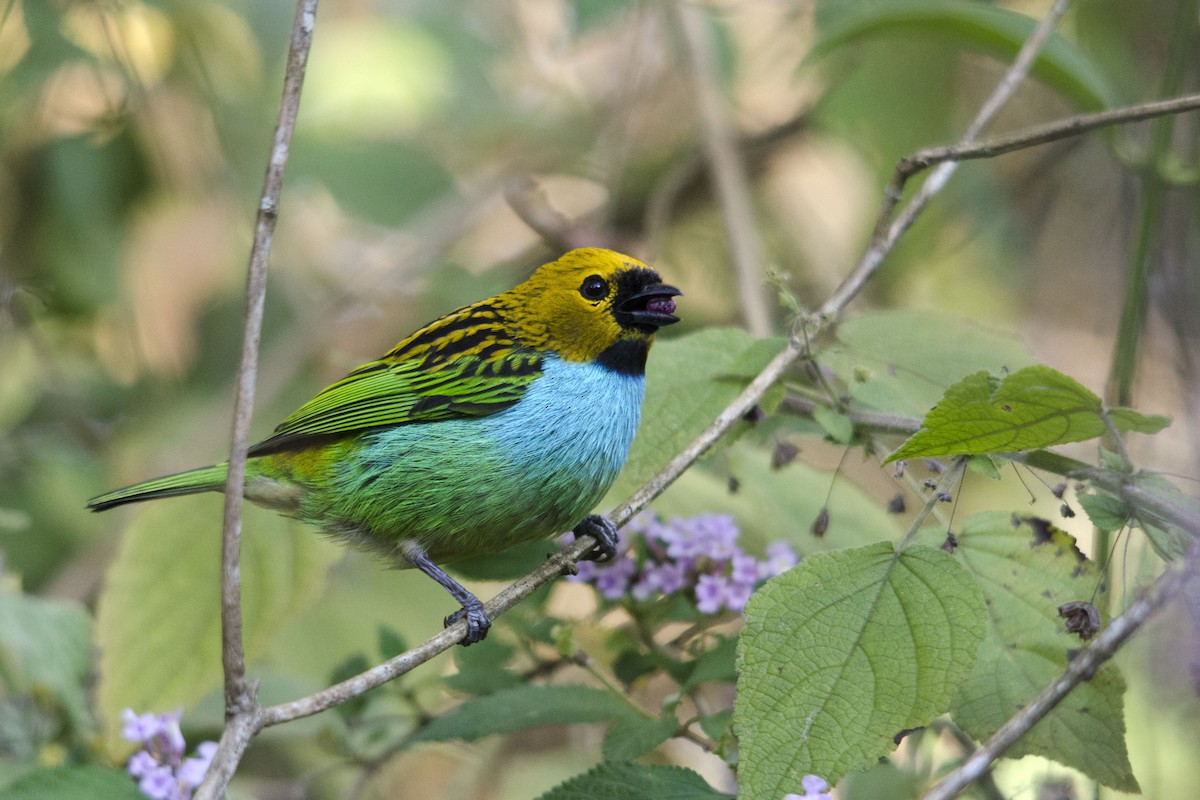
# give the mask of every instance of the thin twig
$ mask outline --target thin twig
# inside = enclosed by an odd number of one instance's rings
[[[754,214],[746,171],[738,153],[737,136],[729,120],[716,79],[717,67],[713,37],[701,6],[690,2],[676,2],[674,6],[692,69],[699,113],[701,135],[729,240],[738,281],[739,297],[747,330],[761,338],[771,333],[770,311]]]
[[[859,262],[821,308],[820,317],[836,315],[856,296],[882,263],[883,259],[928,203],[944,186],[956,169],[958,162],[947,159],[927,179],[898,217],[893,220],[893,216],[900,199],[899,193],[886,193],[870,246]],[[1054,5],[1023,45],[1013,63],[958,142],[959,147],[972,144],[1027,75],[1038,53],[1069,6],[1071,0],[1056,0]]]
[[[1166,100],[1149,102],[1096,113],[1072,116],[1009,134],[973,143],[923,149],[900,160],[891,184],[887,191],[889,196],[899,196],[908,178],[931,166],[942,162],[988,158],[1014,151],[1078,136],[1099,129],[1200,109],[1200,93]]]
[[[922,800],[949,800],[983,775],[993,763],[1065,698],[1078,684],[1091,678],[1105,661],[1162,606],[1178,594],[1188,580],[1195,578],[1195,551],[1183,567],[1169,570],[1159,577],[1151,588],[1119,616],[1113,619],[1091,644],[1080,651],[1070,662],[1066,670],[1006,723],[975,752],[924,796]]]
[[[530,228],[537,233],[551,250],[565,251],[580,246],[573,235],[575,226],[572,221],[551,205],[542,186],[532,176],[523,173],[512,178],[504,183],[503,190],[505,200],[514,213]]]
[[[254,720],[259,710],[255,687],[246,684],[240,597],[240,546],[243,496],[249,432],[257,370],[257,356],[262,327],[268,257],[279,206],[283,177],[299,105],[302,84],[315,22],[317,0],[299,0],[294,20],[278,120],[259,206],[248,271],[243,345],[237,380],[231,448],[225,492],[222,537],[222,647],[227,725],[212,766],[196,796],[198,800],[220,797],[257,726]]]

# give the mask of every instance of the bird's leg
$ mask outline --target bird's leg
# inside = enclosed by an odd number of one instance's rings
[[[414,543],[407,542],[402,553],[409,563],[442,586],[463,608],[446,617],[443,626],[448,627],[465,617],[468,631],[461,645],[466,646],[479,642],[485,638],[492,623],[480,600],[451,577],[431,560],[422,548]]]
[[[576,538],[585,534],[593,536],[598,544],[590,551],[581,558],[585,560],[598,561],[609,561],[615,557],[618,540],[617,528],[605,517],[600,515],[588,515],[572,531]]]

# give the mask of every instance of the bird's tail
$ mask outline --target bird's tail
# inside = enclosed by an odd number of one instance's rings
[[[87,508],[95,512],[103,511],[124,504],[154,499],[223,489],[226,481],[228,468],[226,464],[218,464],[153,479],[115,490],[93,498],[87,502]]]

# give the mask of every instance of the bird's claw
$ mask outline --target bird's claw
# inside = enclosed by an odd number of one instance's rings
[[[597,542],[596,546],[581,559],[601,562],[612,560],[616,555],[617,550],[618,536],[616,528],[607,518],[600,515],[588,515],[572,531],[576,538],[584,534],[593,536]]]
[[[448,627],[465,618],[467,629],[466,635],[461,643],[464,647],[484,640],[492,623],[481,602],[473,598],[475,603],[465,602],[462,608],[446,617],[444,621],[444,627]]]

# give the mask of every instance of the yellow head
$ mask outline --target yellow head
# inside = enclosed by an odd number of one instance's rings
[[[494,299],[493,305],[501,309],[509,328],[522,343],[535,349],[552,351],[569,361],[617,360],[610,365],[619,368],[630,358],[639,363],[628,365],[639,371],[644,365],[645,354],[658,327],[676,322],[674,297],[682,293],[678,289],[662,283],[658,273],[639,260],[601,248],[584,248],[568,252],[557,260],[541,266],[524,282]]]

